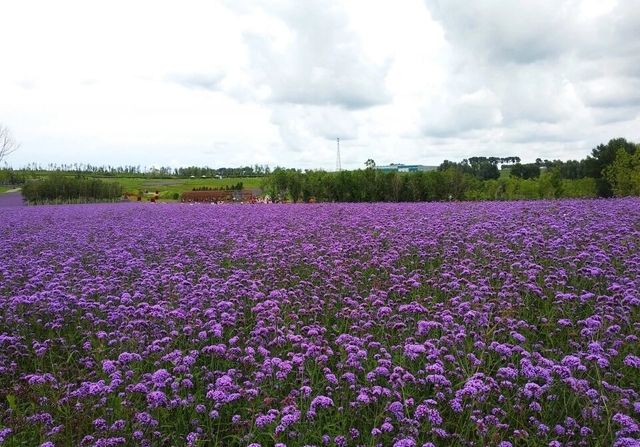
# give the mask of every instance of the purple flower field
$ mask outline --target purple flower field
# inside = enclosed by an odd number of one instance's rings
[[[229,206],[132,204],[13,208],[0,211],[0,436],[1,446],[394,446],[639,446],[640,434],[640,199],[609,200],[416,204],[354,204]]]

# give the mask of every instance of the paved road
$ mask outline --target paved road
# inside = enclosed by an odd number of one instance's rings
[[[25,206],[25,203],[23,201],[22,196],[20,192],[7,192],[5,193],[0,193],[0,208],[15,207]]]

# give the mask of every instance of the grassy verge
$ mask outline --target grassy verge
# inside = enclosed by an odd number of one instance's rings
[[[209,178],[182,179],[178,178],[172,179],[154,179],[142,178],[120,177],[101,177],[100,179],[106,181],[112,181],[120,183],[126,192],[133,194],[137,194],[140,190],[152,193],[158,190],[161,200],[173,200],[175,193],[180,194],[187,191],[191,191],[195,188],[203,187],[218,188],[229,186],[242,182],[244,188],[260,188],[262,178],[251,177],[241,178],[225,178],[221,179]]]

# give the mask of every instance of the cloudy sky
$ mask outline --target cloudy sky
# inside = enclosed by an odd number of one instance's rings
[[[7,160],[15,167],[31,162],[110,164],[235,166],[259,163],[292,167],[334,169],[336,136],[341,138],[342,167],[359,168],[371,157],[379,164],[394,162],[432,164],[479,155],[569,159],[584,157],[594,146],[617,136],[640,142],[640,0],[229,0],[177,1],[9,0],[2,3],[0,82],[0,122],[9,128],[22,147]]]

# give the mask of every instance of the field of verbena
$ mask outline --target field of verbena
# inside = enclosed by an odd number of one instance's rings
[[[0,226],[0,442],[4,446],[184,446],[485,446],[638,446],[640,410],[640,199],[493,203],[213,206],[131,204],[43,207],[2,210]]]

